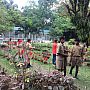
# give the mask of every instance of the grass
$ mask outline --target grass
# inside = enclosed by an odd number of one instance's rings
[[[9,61],[7,59],[0,57],[0,66],[1,64],[2,68],[6,68],[4,69],[8,71],[7,72],[11,75],[13,75],[16,71],[16,67],[15,69],[14,65],[10,65]]]
[[[82,89],[80,90],[90,90],[90,67],[85,66],[81,66],[83,67],[80,67],[79,74],[79,76],[78,74],[79,79],[75,81],[76,85]]]
[[[12,64],[10,64],[10,63],[7,59],[2,57],[2,55],[5,53],[2,51],[0,51],[0,56],[1,54],[0,59],[0,65],[1,65],[3,69],[4,67],[6,71],[7,69],[8,74],[13,75],[16,71],[16,69],[14,65]],[[16,52],[14,51],[10,52],[13,54]]]

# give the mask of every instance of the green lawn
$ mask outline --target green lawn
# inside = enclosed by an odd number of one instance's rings
[[[80,90],[90,90],[90,67],[85,66],[81,66],[83,67],[80,67],[79,73],[78,78],[79,76],[79,80],[76,80],[76,85],[82,89]]]
[[[5,67],[5,71],[6,69],[8,73],[12,75],[16,72],[16,70],[14,66],[15,65],[10,65],[9,61],[8,61],[5,59],[0,57],[0,64],[4,69]]]
[[[2,55],[5,53],[2,51],[0,51],[0,65],[4,68],[6,68],[4,69],[8,71],[7,72],[11,75],[13,75],[16,71],[16,69],[14,65],[13,64],[9,64],[11,63],[5,58],[4,59]],[[14,51],[10,52],[10,53],[14,54],[16,52]]]

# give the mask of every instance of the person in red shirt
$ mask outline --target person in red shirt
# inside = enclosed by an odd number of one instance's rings
[[[53,43],[52,50],[53,57],[52,61],[53,65],[56,65],[56,59],[57,47],[57,40],[55,39]]]
[[[30,59],[31,59],[33,53],[32,50],[33,49],[36,47],[32,47],[31,43],[31,39],[28,39],[26,43],[26,48],[27,58],[27,62],[26,60],[27,64],[27,68],[31,67],[30,63]]]
[[[17,46],[19,46],[23,44],[23,40],[22,39],[18,39]]]

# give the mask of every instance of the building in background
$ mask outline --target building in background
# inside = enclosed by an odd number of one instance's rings
[[[21,27],[14,27],[13,31],[15,34],[16,35],[24,33],[24,29]]]

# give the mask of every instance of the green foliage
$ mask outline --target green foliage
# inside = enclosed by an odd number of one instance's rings
[[[24,28],[26,34],[30,32],[34,34],[35,33],[39,33],[41,29],[49,29],[50,31],[50,35],[54,37],[58,37],[62,35],[65,29],[66,31],[68,28],[72,28],[74,25],[77,29],[75,31],[78,35],[79,38],[83,40],[88,38],[90,35],[90,11],[89,5],[90,1],[88,0],[69,0],[69,3],[65,3],[65,5],[61,4],[63,3],[60,4],[58,0],[39,0],[37,6],[36,3],[33,1],[29,1],[28,6],[26,6],[23,8],[23,12],[22,13],[19,9],[18,11],[18,6],[15,4],[14,4],[13,0],[10,0],[10,3],[7,2],[7,0],[0,0],[0,32],[10,31],[15,26],[20,26]],[[57,7],[52,7],[54,6],[59,6]],[[70,17],[68,16],[69,14],[70,16]],[[67,13],[68,11],[68,15]],[[73,22],[73,26],[72,24]],[[56,9],[53,9],[54,8]]]
[[[63,35],[64,30],[66,30],[73,27],[73,24],[71,23],[71,20],[67,13],[66,7],[61,3],[61,5],[59,5],[59,2],[58,3],[56,3],[56,6],[58,6],[53,12],[53,17],[54,19],[53,19],[52,24],[51,23],[50,34],[52,36],[53,39],[55,37],[56,38],[57,37],[57,38]],[[59,5],[59,6],[58,5]]]
[[[4,32],[12,29],[13,24],[11,23],[13,22],[10,22],[11,17],[10,17],[8,12],[4,5],[3,4],[1,0],[0,1],[0,32]]]
[[[8,71],[7,72],[11,75],[15,75],[13,74],[17,71],[15,67],[13,66],[15,65],[10,65],[10,62],[6,59],[2,57],[1,56],[5,54],[4,53],[1,49],[0,53],[0,65],[4,68],[6,68],[4,69]],[[15,53],[16,52],[12,53],[15,54]]]
[[[28,6],[25,7],[23,13],[23,14],[28,20],[28,22],[24,24],[26,30],[27,30],[33,33],[39,33],[39,30],[42,29],[49,29],[51,26],[51,24],[53,20],[53,14],[51,9],[53,4],[56,3],[56,0],[39,0],[38,3],[38,5],[36,5],[34,1],[30,1]]]
[[[40,17],[39,13],[40,13],[37,7],[38,6],[33,5],[33,7],[27,6],[24,8],[23,14],[26,18],[24,22],[23,27],[26,28],[24,29],[29,31],[27,32],[31,31],[29,32],[34,32],[38,33],[37,30],[39,30],[41,26],[42,23]]]
[[[84,40],[88,38],[90,34],[90,12],[89,8],[90,10],[89,3],[90,5],[90,0],[69,0],[69,1],[68,5],[66,2],[65,5],[66,6],[69,16],[70,14],[71,22],[74,23],[72,24],[76,26],[77,30],[76,31],[78,35],[78,37],[82,40]]]
[[[0,30],[3,32],[7,30],[7,31],[12,30],[12,27],[15,26],[20,26],[24,28],[25,32],[26,33],[30,33],[28,32],[35,33],[39,33],[40,31],[40,29],[47,29],[51,30],[50,35],[54,36],[58,36],[62,35],[62,34],[64,30],[64,29],[71,28],[72,24],[70,22],[70,18],[69,18],[66,16],[60,16],[59,13],[61,13],[64,8],[65,11],[65,7],[61,8],[62,7],[57,8],[56,11],[52,10],[53,6],[53,5],[57,4],[57,0],[40,0],[38,1],[38,5],[36,5],[34,1],[30,1],[28,4],[28,6],[26,6],[23,8],[23,12],[22,12],[18,10],[18,6],[12,3],[15,3],[11,0],[10,1],[10,3],[9,3],[6,1],[5,0],[2,4],[1,2],[2,7],[0,11],[0,28],[1,28]],[[4,17],[3,15],[4,13]]]
[[[52,29],[51,27],[50,35],[54,37],[63,35],[64,30],[69,29],[67,28],[72,28],[73,25],[72,24],[70,21],[70,18],[66,16],[60,16],[56,14],[55,19],[52,24]]]
[[[68,42],[69,45],[73,45],[75,43],[75,39],[70,39]]]
[[[0,0],[0,33],[3,32],[9,31],[14,29],[13,28],[14,26],[18,26],[19,24],[19,27],[22,23],[23,15],[22,17],[21,11],[20,11],[15,7],[19,7],[17,5],[13,4],[12,0],[10,0],[10,2],[9,4],[6,0],[2,1],[4,0]]]

